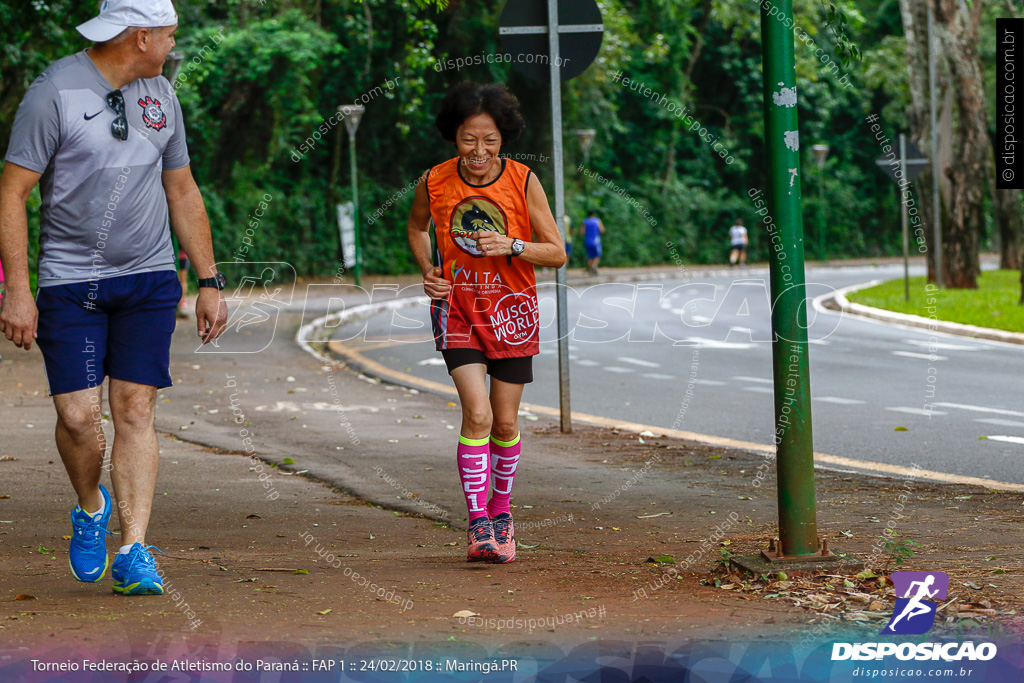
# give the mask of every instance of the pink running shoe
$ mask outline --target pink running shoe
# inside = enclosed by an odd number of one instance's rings
[[[497,515],[491,520],[494,531],[494,537],[497,548],[498,559],[491,561],[494,563],[509,563],[515,560],[516,552],[516,542],[514,536],[514,527],[512,515],[509,513],[502,513]]]
[[[486,562],[493,563],[498,561],[499,557],[498,549],[496,545],[491,520],[487,517],[479,517],[471,523],[468,534],[467,562]]]

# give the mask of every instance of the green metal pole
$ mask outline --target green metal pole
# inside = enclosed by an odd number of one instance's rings
[[[812,439],[808,350],[806,324],[804,256],[794,43],[794,34],[779,18],[785,16],[793,17],[792,0],[775,0],[780,15],[771,17],[763,4],[761,11],[761,31],[763,55],[763,86],[765,129],[765,146],[769,163],[768,206],[781,239],[782,249],[773,251],[770,264],[773,336],[773,363],[776,427],[780,554],[805,557],[818,551]]]
[[[359,211],[356,156],[355,135],[350,132],[349,139],[350,163],[351,186],[353,206],[354,234],[354,241],[355,251],[354,258],[355,262],[354,269],[356,286],[361,286],[361,255]]]
[[[825,218],[825,210],[823,197],[824,181],[823,164],[819,164],[818,182],[819,204],[819,227],[818,231],[819,257],[822,262],[826,261],[825,250],[825,240],[824,236],[826,227]]]

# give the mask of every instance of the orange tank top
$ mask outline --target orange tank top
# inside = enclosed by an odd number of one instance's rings
[[[438,262],[453,286],[447,299],[432,301],[431,320],[437,349],[478,348],[489,358],[507,358],[536,355],[539,351],[539,319],[534,266],[518,258],[509,256],[484,257],[469,234],[479,231],[496,231],[508,237],[530,242],[532,231],[526,197],[531,171],[526,165],[502,157],[502,168],[497,178],[481,186],[471,185],[462,178],[457,157],[433,167],[427,174],[427,189],[438,249]]]

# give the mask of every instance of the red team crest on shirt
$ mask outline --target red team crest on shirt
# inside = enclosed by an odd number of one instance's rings
[[[156,130],[160,130],[166,126],[166,116],[162,108],[160,101],[152,98],[147,95],[144,99],[140,99],[138,103],[143,109],[143,120],[146,126]]]

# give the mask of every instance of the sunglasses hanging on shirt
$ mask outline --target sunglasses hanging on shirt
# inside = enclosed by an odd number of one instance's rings
[[[109,106],[113,108],[117,115],[111,125],[111,133],[114,137],[123,141],[127,140],[128,134],[128,124],[126,115],[125,102],[122,92],[118,89],[107,94],[106,99]]]

